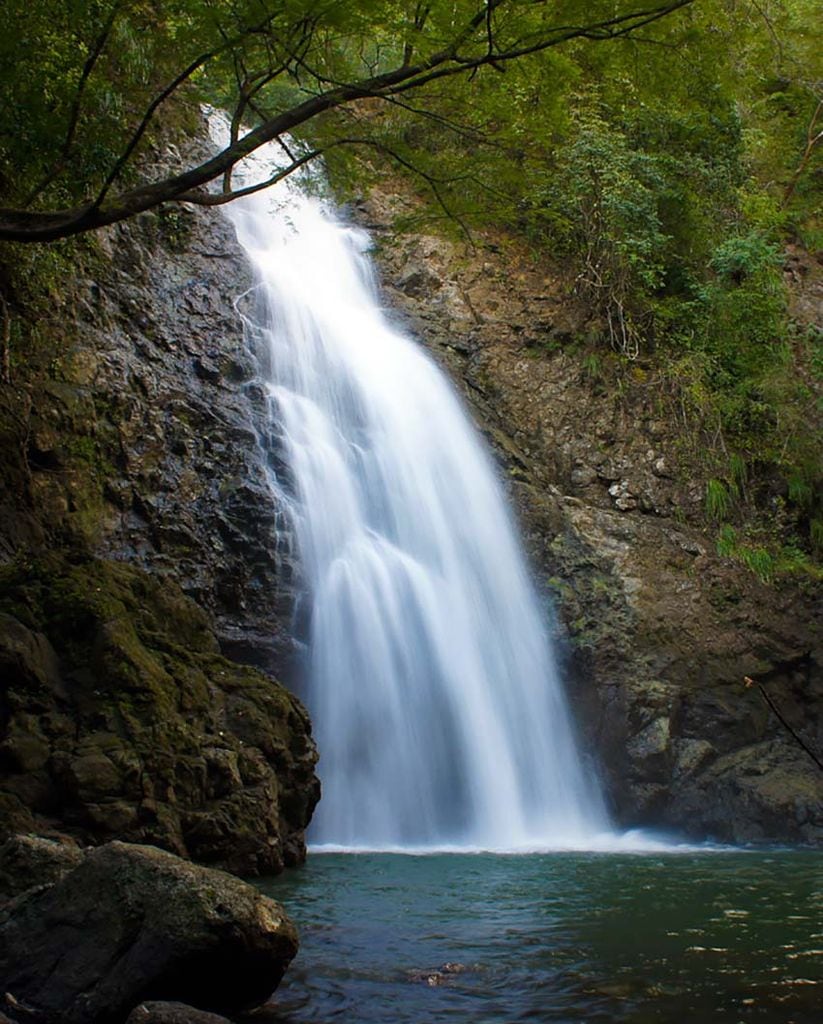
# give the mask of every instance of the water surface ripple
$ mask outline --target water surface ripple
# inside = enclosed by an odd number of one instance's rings
[[[809,1024],[823,1020],[823,856],[812,851],[652,854],[431,855],[329,854],[311,856],[307,867],[262,884],[266,892],[283,902],[301,928],[301,952],[278,992],[269,1020],[284,1024],[340,1022],[386,1024],[540,1022],[763,1022]]]

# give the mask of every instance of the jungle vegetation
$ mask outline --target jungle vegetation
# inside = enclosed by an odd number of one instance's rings
[[[265,141],[279,138],[290,157],[283,174],[321,156],[338,188],[361,188],[391,167],[411,177],[430,196],[428,215],[469,234],[492,222],[528,240],[534,252],[572,266],[571,286],[597,312],[598,331],[579,342],[589,365],[610,373],[651,372],[675,394],[703,451],[707,519],[715,523],[720,553],[741,559],[766,580],[786,572],[817,573],[823,542],[821,443],[823,360],[820,325],[792,312],[790,278],[818,272],[823,244],[820,196],[823,177],[823,32],[815,0],[276,0],[7,0],[0,44],[0,236],[7,252],[75,244],[60,241],[154,208],[185,202],[214,205],[243,192],[232,174],[236,161]],[[228,146],[165,175],[152,168],[151,149],[191,135],[204,102],[227,108],[233,123]]]

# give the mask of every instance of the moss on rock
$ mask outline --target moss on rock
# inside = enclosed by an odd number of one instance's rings
[[[154,579],[135,567],[84,556],[49,553],[38,558],[20,559],[0,570],[0,756],[5,772],[0,788],[0,832],[13,832],[28,817],[30,826],[55,829],[94,844],[114,838],[153,843],[204,862],[220,864],[244,873],[276,871],[303,858],[303,832],[319,793],[314,768],[316,758],[307,715],[295,697],[257,670],[230,662],[219,654],[206,614],[171,581]]]

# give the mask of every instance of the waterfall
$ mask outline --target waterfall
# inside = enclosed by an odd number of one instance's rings
[[[421,348],[388,320],[380,306],[364,232],[340,222],[330,207],[290,181],[225,206],[257,275],[254,334],[265,350],[271,413],[287,466],[275,482],[280,498],[288,502],[310,601],[306,694],[318,744],[323,795],[309,836],[315,844],[374,849],[433,847],[524,849],[585,845],[608,825],[596,782],[580,758],[546,629],[546,611],[535,594],[494,467],[444,375]],[[276,149],[248,161],[257,181],[270,176]]]

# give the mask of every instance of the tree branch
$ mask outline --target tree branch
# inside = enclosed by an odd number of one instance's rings
[[[0,340],[0,381],[7,384],[11,384],[11,316],[8,304],[4,295],[0,291],[0,312],[2,312],[3,319],[2,340]]]
[[[173,201],[186,202],[204,206],[219,206],[239,198],[250,195],[268,188],[289,176],[297,170],[322,154],[323,150],[315,149],[292,161],[286,168],[279,169],[276,173],[264,181],[236,190],[224,190],[218,193],[198,192],[188,192],[177,195]]]
[[[70,111],[67,132],[56,163],[45,177],[40,181],[25,199],[23,205],[27,207],[54,181],[65,168],[76,134],[85,89],[94,68],[106,45],[117,16],[124,4],[119,0],[113,6],[100,33],[94,41],[84,64]]]
[[[225,40],[223,45],[198,56],[171,81],[150,103],[125,149],[106,178],[92,206],[94,209],[100,207],[109,191],[144,136],[158,108],[189,79],[196,71],[210,60],[234,47],[247,36],[262,32],[275,16],[274,12],[252,28],[232,39]]]
[[[799,735],[788,722],[770,695],[766,690],[762,683],[758,681],[756,685],[765,702],[772,711],[778,720],[797,743],[820,769],[823,770],[823,761]],[[747,688],[756,682],[747,676],[744,679],[744,684]]]
[[[266,143],[295,129],[322,114],[364,98],[388,99],[443,78],[467,73],[492,63],[503,63],[551,48],[575,38],[608,39],[620,37],[690,5],[695,0],[677,0],[591,24],[548,29],[546,35],[526,45],[518,45],[489,54],[487,49],[473,56],[461,56],[461,48],[484,30],[489,12],[500,8],[507,0],[486,0],[446,47],[414,65],[403,65],[361,81],[336,85],[315,94],[257,126],[196,167],[161,180],[124,191],[111,199],[108,193],[141,140],[157,108],[201,66],[227,49],[227,44],[197,57],[153,99],[121,157],[117,160],[94,201],[75,208],[46,212],[0,208],[0,239],[27,242],[52,240],[107,226],[190,193],[201,194],[197,191]],[[274,15],[270,15],[265,22],[249,31],[262,31]],[[247,31],[236,43],[249,36]]]
[[[795,190],[797,185],[805,170],[812,155],[813,150],[823,139],[823,129],[818,129],[818,120],[823,110],[823,99],[820,99],[808,125],[806,145],[800,161],[788,185],[785,190],[780,204],[781,208],[785,208],[789,202]]]

